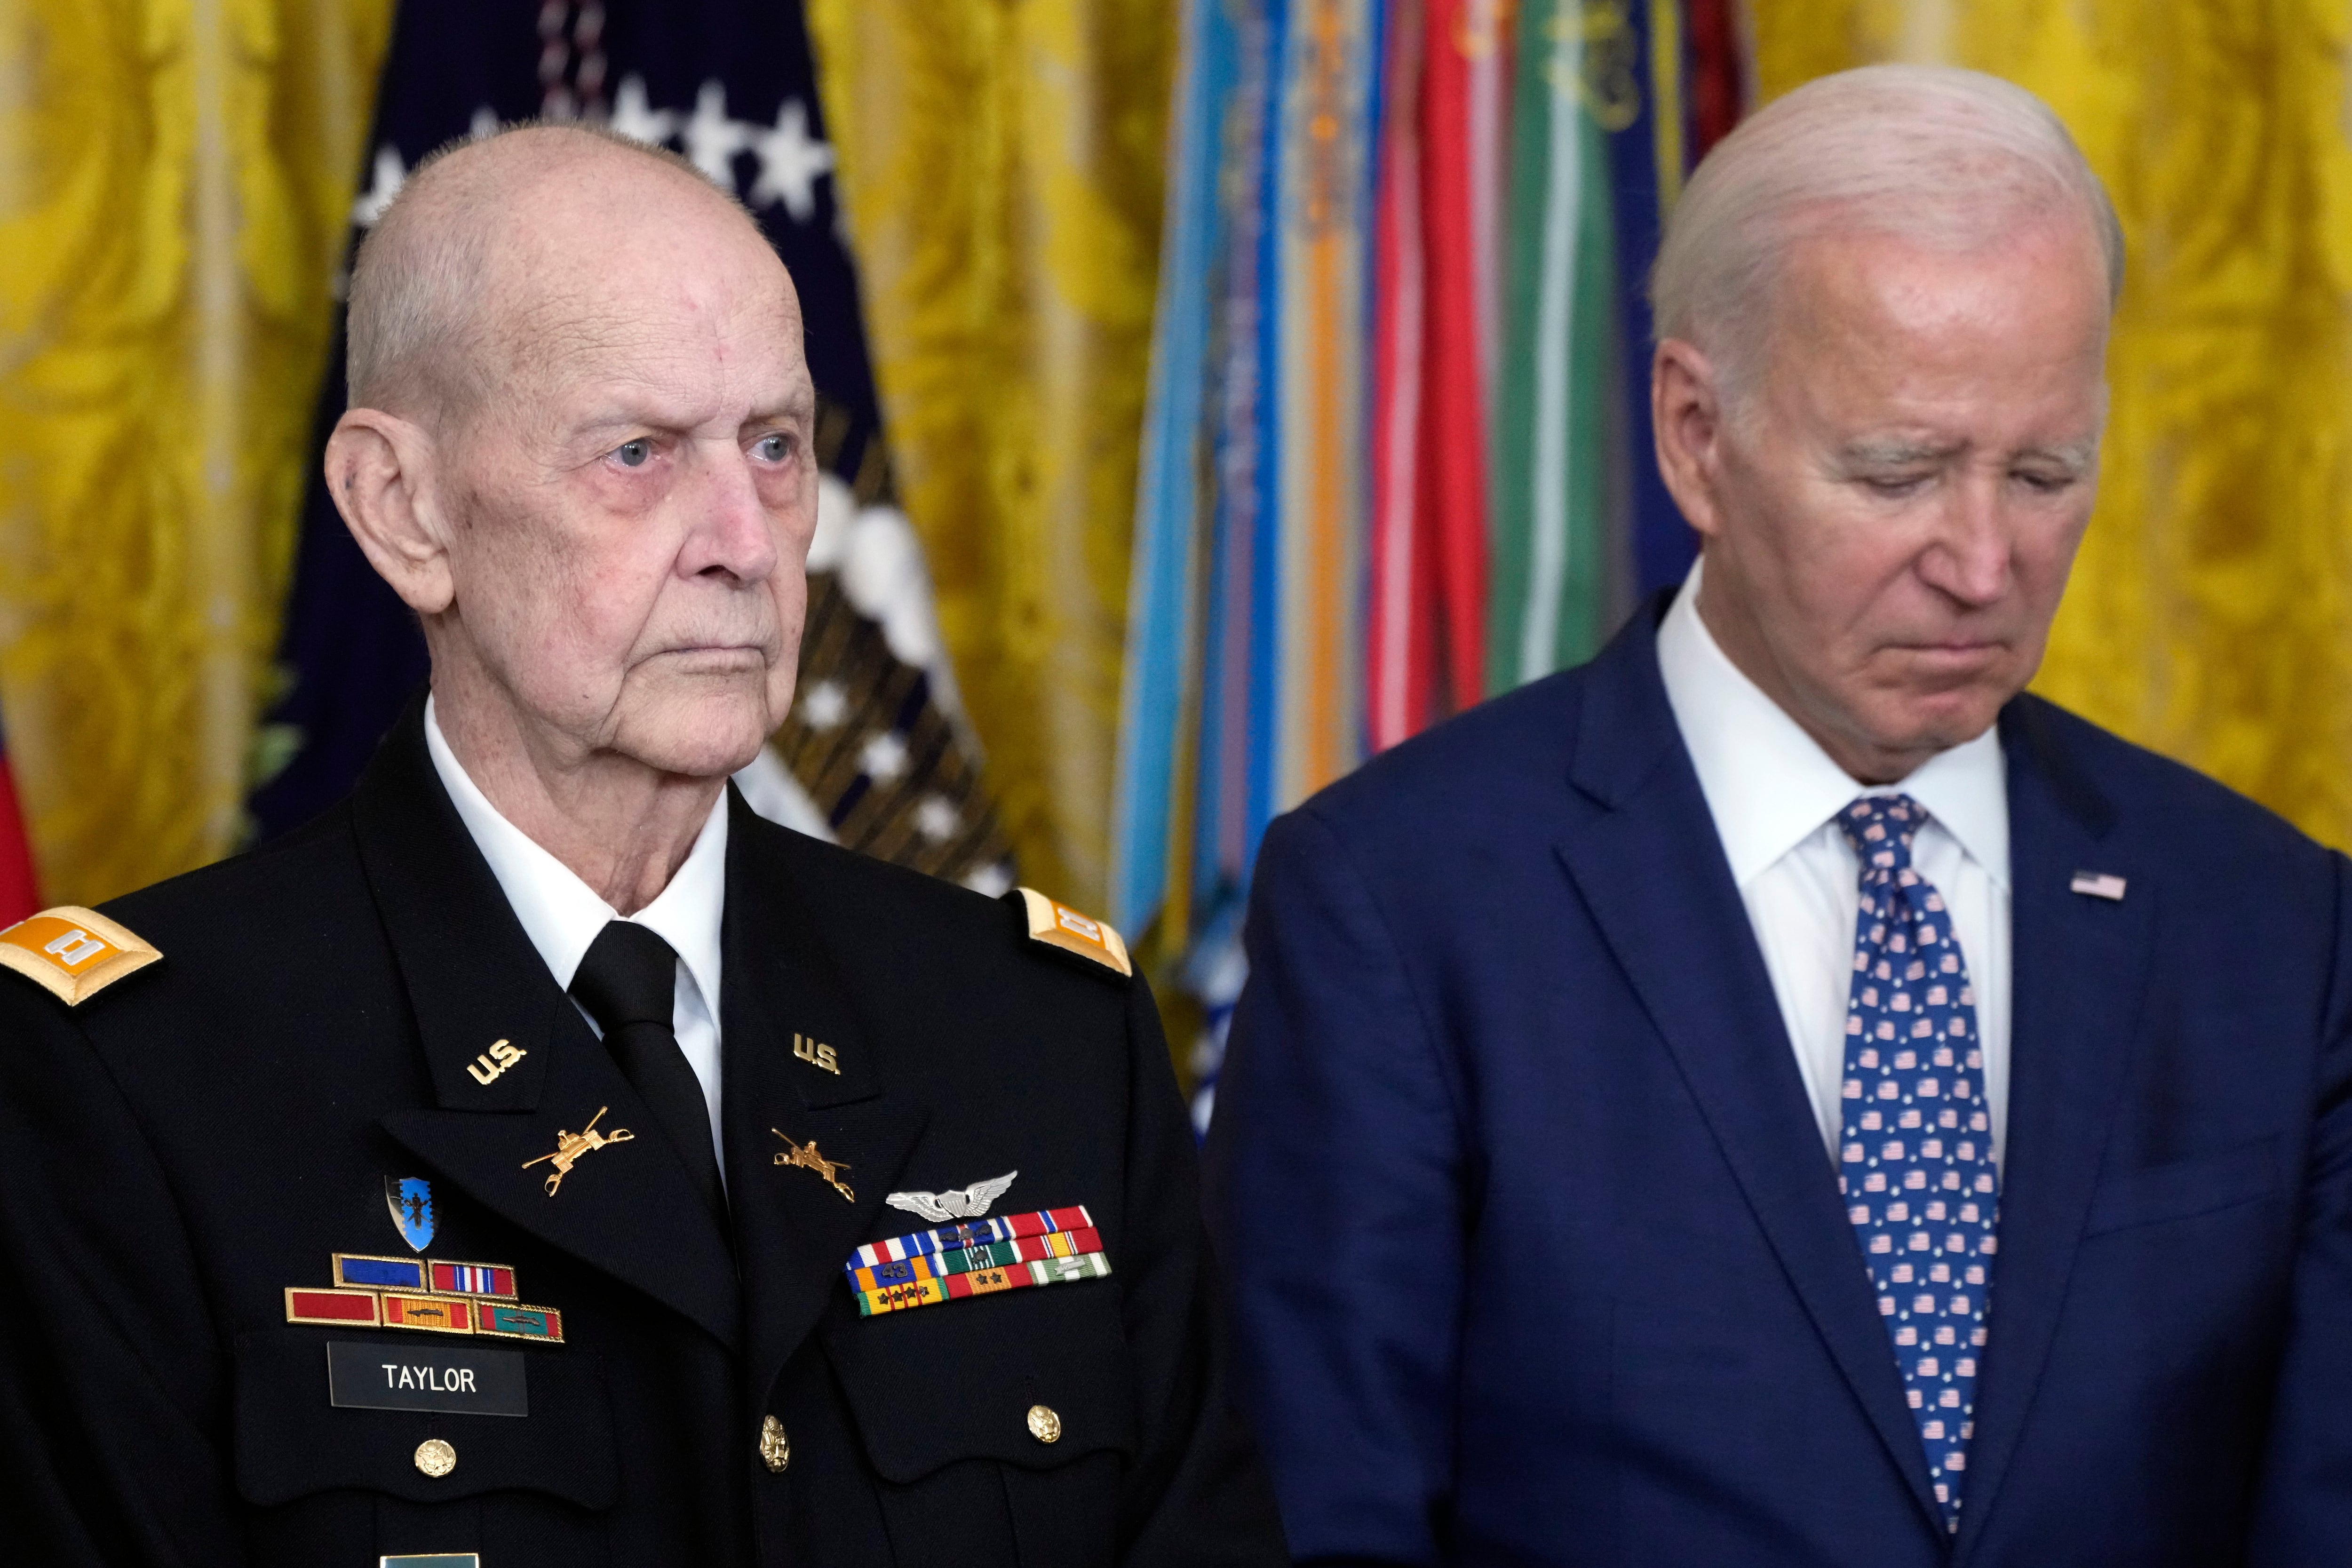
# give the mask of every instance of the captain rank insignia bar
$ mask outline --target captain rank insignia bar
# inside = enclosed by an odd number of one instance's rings
[[[844,1267],[861,1316],[871,1316],[1011,1289],[1102,1278],[1113,1272],[1087,1208],[1079,1206],[978,1219],[860,1246]]]
[[[341,1327],[380,1328],[523,1340],[559,1344],[563,1341],[562,1316],[556,1310],[520,1302],[515,1269],[504,1265],[339,1253],[331,1254],[332,1288],[289,1287],[284,1292],[289,1323]]]

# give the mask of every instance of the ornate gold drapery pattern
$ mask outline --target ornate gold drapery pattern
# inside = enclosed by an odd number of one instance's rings
[[[0,400],[11,434],[0,468],[0,701],[47,895],[90,903],[217,857],[236,839],[252,726],[262,701],[293,535],[330,310],[392,0],[6,0],[0,4]]]
[[[814,0],[807,10],[858,262],[898,489],[925,544],[953,665],[1024,878],[1072,902],[1101,907],[1139,425],[1145,394],[1158,257],[1166,118],[1178,8],[1158,0]]]
[[[2352,841],[2352,99],[2347,96],[2352,15],[2315,0],[2083,0],[2061,6],[2024,0],[1751,0],[1761,96],[1770,98],[1825,71],[1902,58],[1973,66],[2038,92],[2065,121],[2113,193],[2130,244],[2130,269],[2109,356],[2112,405],[2101,497],[2036,689],[2092,719],[2218,776],[2336,845]]]

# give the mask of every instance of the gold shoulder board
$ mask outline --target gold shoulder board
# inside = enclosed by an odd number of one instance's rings
[[[61,906],[39,912],[0,931],[0,965],[30,978],[69,1005],[76,1005],[121,978],[160,960],[160,952],[121,925],[90,910],[77,906]]]
[[[1123,976],[1131,976],[1133,972],[1128,951],[1118,932],[1109,925],[1079,912],[1024,886],[1017,889],[1026,915],[1028,936],[1033,940],[1096,962]]]

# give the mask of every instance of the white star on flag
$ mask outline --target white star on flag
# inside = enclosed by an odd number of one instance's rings
[[[874,734],[862,749],[860,758],[861,770],[877,784],[887,784],[894,781],[905,772],[909,761],[907,744],[895,731],[886,731]]]
[[[704,82],[698,91],[695,109],[684,130],[685,150],[692,162],[714,182],[731,191],[736,185],[732,166],[735,154],[749,148],[756,132],[755,127],[729,118],[726,111],[725,87],[715,79]]]
[[[913,820],[918,832],[929,842],[941,843],[953,837],[961,826],[960,816],[952,804],[939,795],[926,796],[916,808]]]
[[[371,188],[353,202],[352,223],[362,228],[372,227],[397,195],[406,177],[404,163],[397,148],[388,142],[377,150],[373,163]]]
[[[821,731],[832,730],[842,722],[846,714],[848,706],[846,695],[837,683],[830,680],[816,683],[806,693],[800,705],[803,721],[810,728]]]
[[[609,125],[615,132],[652,145],[659,145],[675,137],[680,117],[675,110],[653,110],[643,77],[633,74],[624,79],[618,89]]]
[[[802,100],[791,99],[781,104],[774,130],[757,131],[752,144],[762,166],[748,199],[754,207],[780,199],[794,222],[806,223],[814,214],[814,181],[835,170],[835,150],[827,143],[809,137],[807,110]]]

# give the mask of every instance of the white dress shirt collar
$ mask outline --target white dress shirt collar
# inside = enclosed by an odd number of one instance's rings
[[[1656,647],[1669,702],[1692,758],[1738,885],[1744,889],[1862,794],[1906,794],[1918,802],[2005,890],[2009,885],[2009,827],[2004,763],[1997,726],[1969,742],[1938,753],[1895,785],[1865,787],[1848,775],[1799,724],[1728,658],[1710,634],[1696,608],[1704,563],[1695,563],[1659,630]]]
[[[558,984],[567,989],[588,947],[617,911],[561,861],[503,816],[475,784],[451,751],[438,724],[434,701],[429,696],[425,717],[426,742],[433,764],[467,828],[485,857],[523,929]],[[713,1021],[719,1016],[729,800],[722,790],[686,859],[656,899],[629,918],[658,933],[674,949]]]

